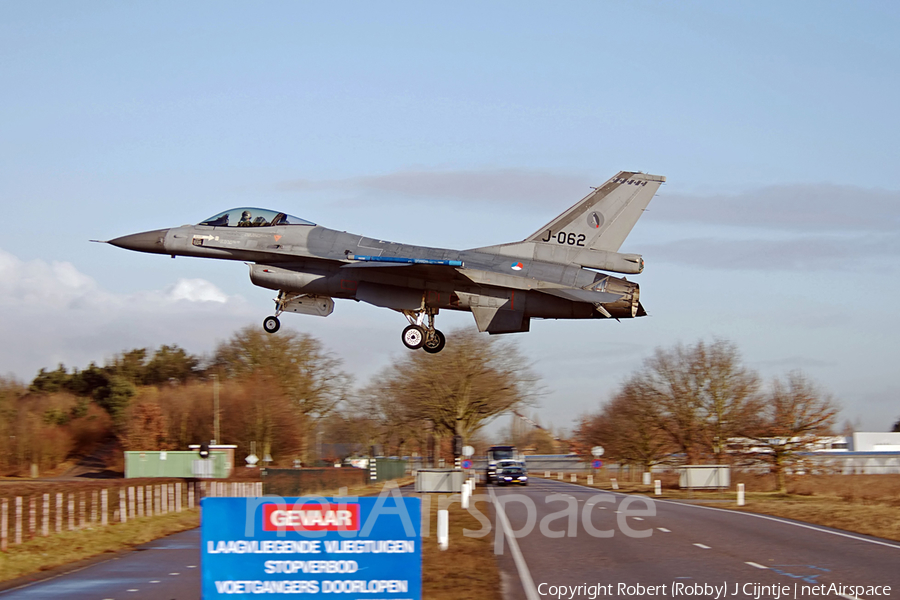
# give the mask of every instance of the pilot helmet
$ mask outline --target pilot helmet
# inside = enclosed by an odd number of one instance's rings
[[[244,220],[248,220],[251,218],[251,214],[249,211],[245,210],[242,212],[241,219]]]

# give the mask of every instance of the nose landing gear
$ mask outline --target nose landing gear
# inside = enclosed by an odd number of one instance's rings
[[[270,333],[274,333],[278,331],[280,327],[280,322],[277,316],[269,316],[264,319],[263,323],[263,327],[266,332]]]
[[[444,348],[446,341],[445,335],[434,327],[434,317],[438,309],[427,309],[421,310],[402,310],[410,324],[402,331],[402,341],[407,348],[415,350],[421,348],[428,353],[434,354],[439,352]],[[427,326],[425,323],[427,317]]]

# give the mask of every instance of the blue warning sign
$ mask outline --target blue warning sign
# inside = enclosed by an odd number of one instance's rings
[[[303,598],[348,598],[421,599],[421,506],[418,498],[404,498],[397,492],[389,495],[360,498],[338,497],[308,497],[206,498],[201,501],[202,577],[202,595],[204,599],[266,595],[303,594]]]

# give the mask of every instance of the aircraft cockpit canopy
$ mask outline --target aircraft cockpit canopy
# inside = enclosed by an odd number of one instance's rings
[[[255,227],[278,226],[297,225],[314,226],[315,224],[306,220],[284,213],[266,209],[243,207],[222,212],[199,223],[201,225],[220,227]]]

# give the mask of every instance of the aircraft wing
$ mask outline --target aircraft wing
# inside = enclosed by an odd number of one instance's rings
[[[572,288],[535,288],[537,291],[562,298],[568,300],[596,304],[614,303],[623,297],[623,294],[596,291]]]

